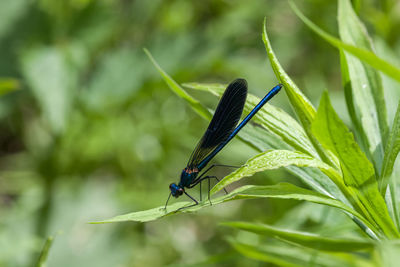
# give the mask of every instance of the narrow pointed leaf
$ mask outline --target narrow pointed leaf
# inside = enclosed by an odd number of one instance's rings
[[[272,198],[283,199],[303,200],[338,208],[353,215],[368,225],[368,223],[362,216],[346,205],[339,201],[315,192],[286,183],[280,183],[280,184],[269,186],[258,186],[250,185],[241,187],[228,194],[211,200],[213,206],[222,203],[233,200],[248,199]],[[179,208],[191,205],[193,202],[178,202],[168,206],[166,211],[163,206],[156,208],[143,211],[129,213],[94,223],[101,223],[124,222],[130,221],[141,222],[146,222],[156,220],[166,216],[182,213],[198,211],[199,210],[210,205],[209,201],[205,200],[198,205],[182,209]]]
[[[349,78],[349,88],[351,91],[351,99],[346,102],[353,107],[349,108],[355,111],[355,116],[351,116],[354,124],[363,126],[356,128],[366,148],[366,151],[370,156],[378,173],[380,173],[384,154],[383,146],[388,129],[387,122],[386,106],[383,93],[382,80],[379,72],[348,52],[344,52],[344,57],[340,58],[347,64],[347,69],[348,73],[342,74]],[[351,3],[347,0],[339,0],[338,11],[338,19],[340,36],[343,42],[362,48],[373,51],[372,43],[364,26],[353,10]]]
[[[46,240],[38,259],[37,264],[36,262],[36,267],[45,267],[46,265],[47,260],[49,252],[53,242],[54,238],[51,236],[49,236]]]
[[[375,179],[374,169],[372,165],[356,143],[352,134],[347,127],[341,120],[331,106],[328,95],[325,91],[321,100],[315,120],[312,126],[313,133],[325,148],[335,154],[340,161],[340,167],[343,174],[343,179],[346,186],[355,199],[359,199],[364,207],[363,212],[368,217],[373,218],[374,222],[379,226],[386,235],[393,237],[399,235],[390,217],[384,200],[379,192],[377,183]]]
[[[356,266],[373,267],[368,260],[356,254],[347,254],[330,252],[328,253],[302,247],[296,247],[279,244],[275,242],[271,244],[261,245],[246,244],[232,240],[229,240],[229,244],[240,253],[247,257],[257,260],[270,263],[279,266],[308,266],[331,267],[352,267]]]
[[[389,178],[392,174],[395,161],[400,150],[400,101],[397,110],[389,137],[386,147],[382,170],[382,183],[380,189],[381,193],[385,193],[388,184]]]
[[[333,165],[333,159],[323,151],[318,142],[311,133],[311,125],[314,119],[316,113],[315,109],[311,103],[304,95],[297,86],[291,79],[282,67],[279,62],[273,50],[267,34],[266,25],[266,19],[264,19],[263,32],[262,37],[270,63],[273,69],[276,76],[279,80],[284,86],[285,91],[293,108],[301,123],[306,133],[318,154],[324,162],[328,163]]]
[[[210,112],[197,100],[192,97],[171,78],[160,66],[155,60],[151,54],[147,49],[144,49],[144,51],[163,78],[172,91],[176,93],[177,95],[185,100],[199,115],[208,120],[210,120],[212,116]]]
[[[255,260],[264,262],[271,263],[277,266],[288,267],[301,267],[307,265],[309,262],[301,260],[293,255],[289,254],[289,257],[285,255],[276,254],[270,251],[261,249],[259,246],[255,246],[237,242],[233,241],[230,241],[231,246],[236,250],[243,255],[247,257]]]
[[[307,18],[306,18],[292,1],[290,1],[291,8],[302,21],[313,31],[332,45],[340,49],[342,49],[350,53],[373,67],[378,70],[381,71],[388,76],[400,82],[400,69],[379,57],[372,52],[362,48],[359,48],[341,41],[337,38],[327,33],[321,29]]]
[[[373,248],[374,244],[368,240],[357,240],[345,239],[337,238],[325,237],[311,233],[277,228],[269,225],[261,224],[257,224],[245,222],[228,222],[221,224],[231,227],[255,233],[261,235],[265,235],[274,237],[306,247],[321,250],[329,251],[346,252],[362,250],[369,249]]]

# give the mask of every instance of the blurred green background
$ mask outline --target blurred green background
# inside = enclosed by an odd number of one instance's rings
[[[229,220],[247,220],[290,225],[291,218],[300,216],[296,223],[312,226],[316,224],[342,221],[339,228],[350,222],[339,213],[314,205],[288,201],[258,200],[234,202],[205,209],[198,213],[174,216],[146,224],[135,223],[92,225],[87,223],[121,214],[163,205],[169,193],[168,184],[178,181],[180,173],[207,124],[169,90],[144,53],[142,48],[147,47],[162,67],[178,82],[216,82],[227,83],[238,77],[247,78],[250,92],[260,97],[278,83],[269,65],[261,37],[263,17],[267,17],[269,35],[280,62],[306,95],[316,104],[323,90],[330,90],[334,104],[343,119],[347,119],[337,51],[308,30],[293,13],[286,1],[238,0],[213,1],[161,0],[144,1],[114,0],[2,0],[0,4],[0,91],[19,89],[0,98],[0,266],[30,266],[36,262],[45,240],[49,235],[56,236],[48,258],[47,266],[147,266],[209,264],[232,266],[260,266],[258,262],[247,259],[235,252],[224,239],[233,232],[217,224]],[[385,0],[379,1],[366,0],[353,2],[375,42],[378,54],[395,64],[400,52],[400,5],[398,1]],[[332,34],[337,34],[335,1],[305,0],[295,2],[309,18]],[[236,139],[214,161],[239,166],[256,152]],[[244,181],[253,184],[272,184],[283,181],[299,182],[283,169],[262,174]],[[210,108],[214,108],[218,100],[204,93],[191,92]],[[285,94],[280,94],[272,103],[291,113]],[[399,93],[392,93],[388,100],[389,119],[393,116]],[[385,89],[400,93],[398,84],[385,78]],[[218,169],[215,173],[222,177],[230,170]],[[239,238],[256,238],[250,234]],[[197,189],[192,189],[193,195],[198,196]]]

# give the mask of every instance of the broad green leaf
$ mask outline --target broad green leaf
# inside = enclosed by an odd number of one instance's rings
[[[325,91],[322,97],[315,120],[312,126],[312,130],[314,134],[325,148],[335,154],[340,161],[340,167],[343,174],[344,183],[349,191],[349,194],[360,201],[364,207],[357,206],[362,210],[363,214],[373,220],[382,230],[387,235],[392,237],[399,236],[389,215],[385,202],[379,192],[374,173],[374,169],[372,165],[356,143],[352,134],[344,123],[340,119],[331,106],[328,95]]]
[[[263,32],[262,38],[265,46],[268,57],[275,74],[279,80],[284,86],[285,91],[293,108],[299,119],[307,135],[323,161],[328,163],[334,160],[322,150],[319,143],[315,140],[310,131],[310,128],[316,114],[316,110],[307,98],[303,94],[294,82],[290,78],[280,64],[273,50],[267,34],[266,25],[266,19],[264,19]]]
[[[23,55],[22,60],[22,67],[23,73],[31,90],[39,105],[44,116],[49,123],[54,133],[61,133],[65,129],[66,123],[71,112],[74,88],[76,88],[77,76],[70,65],[66,56],[61,50],[53,47],[43,47],[34,49]]]
[[[165,81],[172,91],[176,93],[179,97],[183,98],[199,115],[208,120],[210,120],[212,116],[210,112],[198,101],[192,97],[171,78],[160,66],[155,60],[147,49],[144,49],[144,51],[149,58],[153,64],[157,69]]]
[[[258,186],[250,185],[241,187],[228,194],[211,200],[213,206],[222,203],[229,201],[243,199],[271,198],[286,199],[303,200],[338,208],[355,216],[358,218],[370,227],[369,223],[359,214],[341,202],[321,194],[286,183],[280,183],[280,184],[269,186]],[[210,206],[210,202],[207,200],[204,201],[195,206],[182,209],[179,209],[193,204],[193,202],[179,202],[169,205],[166,211],[163,206],[156,208],[127,214],[118,216],[105,220],[93,223],[101,223],[124,222],[128,221],[145,222],[151,221],[175,214],[180,213],[193,212],[201,209],[204,207]]]
[[[285,142],[296,150],[300,151],[306,154],[317,156],[317,155],[312,145],[302,127],[288,114],[281,109],[270,104],[266,104],[265,107],[258,112],[253,119],[253,121],[280,137]],[[227,85],[217,84],[207,84],[191,83],[189,84],[184,84],[184,86],[189,88],[203,90],[210,92],[218,96],[222,96]],[[253,95],[249,94],[244,109],[245,113],[249,113],[260,101],[260,98]]]
[[[319,250],[330,251],[346,252],[369,249],[373,248],[374,244],[370,241],[366,240],[356,240],[337,238],[326,237],[318,235],[311,233],[277,228],[269,225],[261,224],[257,224],[245,222],[227,222],[221,224],[224,225],[243,230],[255,233],[261,235],[265,235],[270,236],[306,247],[315,249]]]
[[[363,48],[359,48],[341,41],[337,38],[327,33],[321,29],[307,18],[306,18],[292,1],[289,1],[292,9],[301,20],[313,31],[332,45],[338,48],[346,51],[380,71],[381,71],[388,76],[400,82],[400,69],[389,63],[376,55],[372,52]]]
[[[320,160],[300,152],[284,150],[271,150],[259,154],[252,158],[247,161],[245,165],[223,178],[220,182],[215,185],[211,191],[211,195],[221,190],[228,185],[241,179],[245,177],[249,177],[258,172],[263,172],[261,171],[276,169],[293,165],[300,167],[311,167],[318,168],[329,174],[339,180],[339,174],[332,168],[328,165],[324,163]]]
[[[347,96],[351,93],[351,99],[346,102],[351,105],[350,110],[354,110],[355,116],[351,116],[355,125],[362,125],[362,127],[356,127],[369,155],[373,159],[374,165],[378,173],[381,171],[384,154],[383,144],[385,143],[385,138],[388,130],[386,108],[383,92],[382,81],[380,73],[354,56],[347,52],[344,52],[344,56],[340,59],[346,62],[342,63],[347,65],[347,69],[343,70],[349,72],[342,74],[350,79],[345,84],[349,84]],[[340,36],[343,42],[372,51],[373,49],[371,42],[366,29],[353,10],[351,4],[348,0],[338,0],[338,19]]]
[[[50,237],[47,238],[41,252],[37,262],[36,265],[36,267],[42,267],[46,266],[46,262],[48,257],[48,254],[54,239],[51,235]]]
[[[296,247],[279,244],[276,242],[265,245],[255,244],[257,245],[247,244],[230,239],[229,242],[237,251],[247,257],[257,260],[270,263],[279,266],[323,266],[330,267],[357,266],[372,267],[373,265],[367,260],[361,256],[354,254],[332,253],[333,252],[328,253],[302,247]]]
[[[20,84],[18,80],[10,78],[0,78],[0,96],[19,89],[20,88]]]

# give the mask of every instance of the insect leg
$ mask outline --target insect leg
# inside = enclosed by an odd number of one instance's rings
[[[212,178],[216,179],[219,183],[220,179],[218,177],[214,176],[206,176],[204,177],[200,177],[195,180],[188,188],[192,188],[202,181],[206,179],[212,179]],[[228,191],[224,188],[223,188],[226,194],[228,194]]]
[[[205,175],[208,171],[215,167],[227,167],[236,168],[240,168],[241,166],[224,165],[221,164],[214,164],[212,165],[203,172],[198,178],[200,178]]]

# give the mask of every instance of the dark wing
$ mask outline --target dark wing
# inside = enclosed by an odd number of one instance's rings
[[[235,128],[241,117],[247,94],[247,82],[243,79],[237,79],[229,84],[222,97],[219,103],[212,119],[206,131],[193,152],[188,162],[187,167],[192,168],[198,167],[199,163],[204,159],[220,144],[228,138]]]

